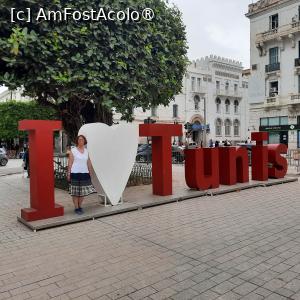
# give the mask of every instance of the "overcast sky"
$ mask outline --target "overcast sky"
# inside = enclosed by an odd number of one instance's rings
[[[250,29],[249,20],[244,16],[248,9],[248,4],[252,3],[252,0],[170,0],[170,2],[176,4],[183,14],[183,19],[187,29],[187,35],[189,47],[189,53],[188,55],[191,60],[207,56],[214,54],[218,56],[234,59],[242,62],[245,68],[249,67],[250,63]]]
[[[183,20],[186,25],[189,48],[188,56],[190,60],[196,59],[214,54],[220,56],[237,60],[242,62],[245,68],[249,67],[250,53],[249,45],[250,41],[250,31],[249,20],[244,16],[248,9],[248,5],[253,0],[170,0],[170,2],[176,4],[183,14]],[[0,92],[5,88],[0,88]]]

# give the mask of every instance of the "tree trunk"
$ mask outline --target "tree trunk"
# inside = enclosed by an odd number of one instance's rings
[[[63,127],[71,141],[74,142],[82,125],[89,123],[95,122],[99,122],[104,123],[110,126],[113,124],[113,116],[112,112],[104,107],[101,103],[97,103],[97,105],[91,105],[91,102],[83,101],[76,99],[70,99],[64,107],[60,109],[61,117],[62,117]]]
[[[113,114],[111,110],[109,110],[105,107],[99,102],[96,106],[95,109],[95,122],[99,122],[104,123],[110,126],[113,124]]]

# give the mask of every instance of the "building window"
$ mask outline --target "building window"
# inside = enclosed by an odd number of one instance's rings
[[[217,113],[221,113],[221,101],[218,97],[216,100],[216,111]]]
[[[269,51],[269,61],[270,65],[273,65],[278,63],[279,61],[278,57],[279,49],[278,47],[273,47],[275,48],[270,48]]]
[[[153,117],[157,117],[157,106],[153,106],[152,108],[151,106],[151,116]]]
[[[236,100],[234,102],[234,113],[237,114],[239,113],[239,102],[240,101]]]
[[[269,124],[267,125],[272,126],[279,126],[280,124],[280,118],[278,117],[272,117],[270,118],[269,119]]]
[[[298,93],[300,93],[300,75],[298,75]]]
[[[226,99],[225,104],[225,111],[228,115],[230,112],[230,100],[228,99]]]
[[[238,91],[238,84],[234,84],[234,92],[237,93]]]
[[[220,81],[216,81],[216,89],[218,93],[220,90]]]
[[[225,89],[227,93],[229,89],[229,83],[228,80],[225,84]]]
[[[199,92],[201,89],[201,78],[197,78],[197,88]]]
[[[277,117],[261,118],[260,121],[260,126],[273,126],[288,125],[288,116],[279,116],[281,117]]]
[[[216,136],[222,136],[222,121],[221,119],[217,119],[215,124],[216,126]]]
[[[278,14],[276,14],[269,17],[270,26],[270,30],[274,30],[278,28],[279,24],[279,18]]]
[[[195,77],[191,77],[191,90],[194,91],[195,91],[195,79],[196,81]]]
[[[178,106],[179,105],[175,104],[173,106],[173,118],[178,118]]]
[[[268,126],[268,118],[261,118],[260,121],[260,126]]]
[[[276,97],[278,94],[278,81],[272,81],[274,82],[270,82],[270,91],[269,96],[272,97]]]
[[[243,82],[242,85],[243,88],[248,88],[248,82]]]
[[[225,122],[225,136],[230,136],[231,134],[231,121],[228,119],[226,119]]]
[[[198,111],[200,107],[200,99],[198,95],[197,94],[194,98],[194,107],[196,111]]]
[[[240,136],[240,124],[239,120],[235,120],[234,123],[234,136]]]
[[[280,117],[280,125],[288,125],[288,117],[286,116],[284,117]]]

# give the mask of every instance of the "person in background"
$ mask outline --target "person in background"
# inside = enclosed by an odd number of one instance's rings
[[[19,144],[16,144],[15,149],[16,153],[15,151],[15,158],[18,158],[19,154],[19,150],[20,150]]]
[[[219,142],[220,141],[216,140],[215,145],[215,147],[219,147]]]
[[[23,157],[24,166],[24,170],[26,170],[28,175],[27,178],[30,178],[30,170],[29,155],[29,148],[28,146],[25,150]]]

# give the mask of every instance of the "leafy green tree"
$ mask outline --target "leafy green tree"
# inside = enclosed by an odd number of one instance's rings
[[[137,106],[148,110],[151,106],[168,105],[172,98],[181,91],[182,79],[186,69],[187,61],[186,55],[187,49],[185,27],[182,21],[180,11],[163,0],[69,0],[2,0],[0,8],[0,83],[12,89],[23,86],[25,94],[36,99],[38,103],[52,106],[61,112],[64,128],[73,140],[82,124],[96,121],[111,124],[114,110],[122,114],[122,118],[132,122],[132,109]],[[14,8],[18,11],[30,8],[32,17],[36,17],[41,6],[47,14],[50,11],[62,11],[65,7],[81,11],[104,8],[111,8],[116,11],[124,10],[128,7],[140,12],[147,7],[154,9],[155,17],[151,22],[141,18],[138,22],[101,20],[97,21],[75,21],[71,18],[66,21],[38,21],[34,18],[30,22],[22,21],[10,22],[11,14],[10,8]]]
[[[0,102],[0,139],[9,140],[18,137],[24,137],[26,133],[23,131],[18,131],[18,121],[26,119],[37,120],[51,120],[58,119],[57,112],[52,108],[47,107],[43,107],[37,103],[33,101],[28,102],[12,101],[6,102]]]

